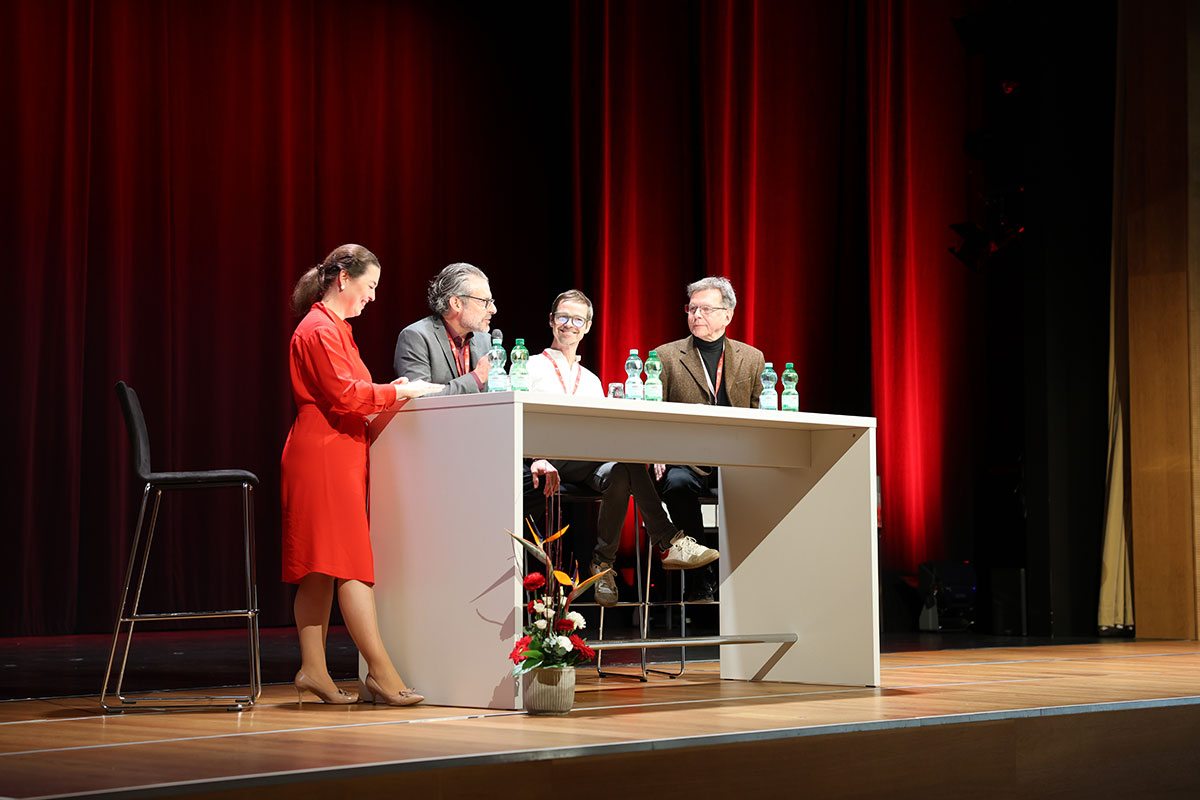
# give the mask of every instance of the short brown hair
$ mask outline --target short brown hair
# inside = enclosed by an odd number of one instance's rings
[[[557,296],[552,304],[551,315],[556,313],[561,302],[568,301],[578,302],[586,305],[588,309],[588,320],[592,319],[594,311],[592,302],[581,290],[572,289],[561,293]]]

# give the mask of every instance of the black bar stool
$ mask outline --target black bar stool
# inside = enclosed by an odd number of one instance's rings
[[[118,713],[130,709],[160,710],[206,708],[237,710],[253,705],[261,694],[258,606],[255,577],[253,499],[252,491],[259,481],[254,473],[238,469],[179,472],[152,472],[149,439],[143,412],[136,391],[121,380],[115,386],[127,429],[135,474],[145,483],[118,612],[111,650],[99,702],[105,711]],[[166,490],[239,488],[242,494],[242,525],[244,541],[245,607],[218,611],[184,611],[165,613],[139,613],[139,605],[162,494]],[[249,663],[249,686],[246,694],[231,696],[167,696],[130,698],[121,693],[135,623],[139,622],[222,618],[246,619]],[[114,686],[110,694],[110,679],[123,630],[125,642]],[[150,517],[143,546],[141,534],[148,506]],[[138,564],[136,586],[132,580]],[[109,702],[112,696],[119,702]]]

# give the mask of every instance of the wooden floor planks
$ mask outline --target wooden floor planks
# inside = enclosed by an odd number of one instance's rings
[[[1084,711],[1103,704],[1200,703],[1200,642],[1119,642],[1088,645],[914,652],[884,655],[879,689],[720,681],[716,664],[695,664],[681,679],[657,678],[646,684],[619,679],[598,679],[588,670],[580,670],[575,710],[565,718],[534,718],[520,713],[424,706],[398,709],[362,705],[339,707],[308,703],[299,709],[291,686],[267,686],[260,705],[244,713],[213,711],[103,715],[92,698],[0,703],[0,796],[25,798],[122,789],[145,786],[402,763],[418,766],[427,759],[457,760],[555,748],[587,748],[691,737],[754,736],[784,731],[813,733],[971,715],[992,719],[1075,706]]]

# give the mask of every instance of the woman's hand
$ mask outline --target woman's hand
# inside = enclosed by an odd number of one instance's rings
[[[410,381],[407,377],[401,377],[392,382],[397,391],[397,400],[413,398],[440,391],[444,388],[444,384],[437,383],[433,383],[423,380]]]

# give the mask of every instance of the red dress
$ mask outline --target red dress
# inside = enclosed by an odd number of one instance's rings
[[[311,572],[374,584],[373,560],[368,523],[369,442],[366,416],[386,409],[396,401],[396,388],[389,384],[374,384],[354,342],[351,326],[319,302],[314,304],[295,330],[290,343],[290,374],[298,412],[283,451],[281,465],[282,521],[282,580],[295,584]]]

